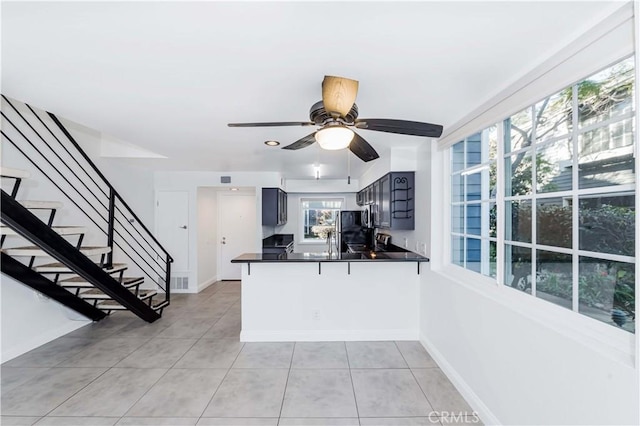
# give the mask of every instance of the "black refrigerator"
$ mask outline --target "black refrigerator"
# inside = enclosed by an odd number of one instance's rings
[[[358,210],[351,211],[340,211],[338,219],[337,228],[338,236],[337,240],[338,244],[338,250],[341,252],[347,252],[350,247],[352,251],[365,251],[371,248],[373,229],[364,226],[362,219],[363,212]]]

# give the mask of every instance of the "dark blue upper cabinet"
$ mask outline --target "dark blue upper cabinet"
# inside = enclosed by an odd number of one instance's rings
[[[262,225],[267,226],[279,226],[287,223],[287,193],[278,188],[262,188]]]

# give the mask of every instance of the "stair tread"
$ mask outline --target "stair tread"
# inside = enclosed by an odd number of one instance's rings
[[[51,201],[29,200],[19,200],[18,202],[24,207],[28,209],[59,209],[63,207],[63,203],[55,201]]]
[[[4,167],[0,167],[0,176],[4,177],[25,179],[30,177],[30,173],[27,171],[23,170]]]
[[[92,289],[84,291],[78,295],[82,298],[94,298],[110,299],[112,298],[101,290],[96,288],[92,288]],[[154,296],[158,292],[154,290],[148,290],[140,289],[137,296],[141,299],[148,298],[152,292]]]
[[[19,247],[2,249],[3,252],[11,256],[35,256],[40,257],[45,256],[49,257],[50,255],[43,250],[36,246],[27,246],[23,247]],[[87,256],[106,254],[112,250],[108,247],[104,246],[103,247],[97,246],[85,246],[80,249],[80,252]]]
[[[55,226],[50,228],[60,235],[74,235],[83,234],[87,233],[87,228],[83,227],[75,226]],[[0,226],[0,235],[19,235],[15,231],[7,226]]]
[[[94,286],[83,278],[81,277],[75,277],[59,281],[59,283],[62,287],[79,288],[93,288]],[[144,282],[144,277],[123,277],[122,285],[128,288],[133,287],[140,284]]]
[[[74,273],[67,266],[59,262],[55,262],[34,267],[34,271],[41,273]],[[108,273],[113,273],[122,271],[127,269],[127,264],[123,263],[113,263],[111,268],[102,268]]]

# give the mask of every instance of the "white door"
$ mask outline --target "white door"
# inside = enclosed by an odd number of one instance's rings
[[[173,258],[174,262],[171,266],[172,272],[184,272],[189,270],[189,220],[188,192],[184,191],[159,191],[157,195],[157,231],[158,239]]]
[[[223,280],[239,280],[241,276],[241,264],[233,264],[229,261],[242,254],[256,252],[256,230],[257,222],[255,194],[226,194],[220,193],[218,200],[218,215],[219,221],[218,225],[219,247],[219,278]]]

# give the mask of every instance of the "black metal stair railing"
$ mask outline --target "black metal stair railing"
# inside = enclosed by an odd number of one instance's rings
[[[84,279],[141,318],[149,322],[155,321],[161,316],[137,296],[124,287],[103,269],[81,253],[76,247],[59,235],[32,213],[22,206],[2,189],[1,194],[1,216],[2,222],[9,226],[24,237],[53,257],[59,260],[73,270]],[[4,271],[5,265],[2,265]]]
[[[8,106],[1,111],[3,122],[1,133],[3,139],[25,158],[68,200],[103,233],[106,239],[105,244],[112,249],[106,260],[107,266],[113,264],[114,248],[117,255],[123,255],[145,275],[145,281],[154,283],[158,290],[165,295],[164,305],[170,301],[170,268],[173,258],[133,211],[65,127],[54,114],[38,112],[28,105],[11,100],[2,94],[3,105]]]

